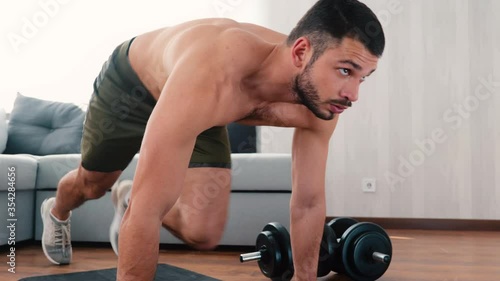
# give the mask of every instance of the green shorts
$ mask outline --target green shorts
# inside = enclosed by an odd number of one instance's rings
[[[128,57],[128,50],[133,38],[118,46],[105,64],[94,83],[94,91],[90,100],[85,120],[81,150],[83,167],[89,171],[110,172],[125,169],[135,155],[139,152],[147,122],[156,104],[156,100],[147,90],[131,67]],[[230,147],[226,126],[217,126],[202,132],[197,138],[190,162],[189,167],[210,167],[231,168]]]

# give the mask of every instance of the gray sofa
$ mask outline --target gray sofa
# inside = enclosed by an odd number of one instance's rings
[[[248,140],[255,140],[255,136],[239,135],[237,130],[230,129],[233,168],[230,204],[227,225],[220,245],[240,245],[249,246],[254,245],[256,236],[265,224],[271,221],[277,221],[289,228],[289,203],[291,192],[291,156],[287,154],[268,154],[246,149]],[[28,240],[40,241],[42,232],[40,213],[40,206],[44,199],[55,195],[59,180],[69,171],[77,167],[80,160],[80,153],[60,153],[48,155],[37,155],[28,152],[26,153],[0,154],[0,221],[7,225],[14,222],[15,230],[0,226],[0,246],[9,245],[9,238],[17,243]],[[114,214],[110,190],[104,197],[86,202],[84,205],[73,211],[71,232],[73,242],[109,242],[108,231]],[[9,141],[16,140],[11,146],[18,149],[26,137],[10,136],[11,132],[15,134],[20,131],[24,133],[30,130],[15,128],[10,122],[9,127]],[[119,179],[133,179],[134,173],[140,154],[138,153]],[[182,243],[167,231],[162,229],[160,243],[171,244]],[[9,182],[15,181],[15,210],[9,208]],[[15,167],[15,176],[9,178],[8,167]],[[58,129],[50,127],[44,129],[49,135]],[[9,211],[15,211],[14,217],[9,217]],[[69,145],[65,143],[63,148],[68,149]],[[16,221],[7,221],[15,217]]]
[[[253,245],[257,234],[264,225],[271,221],[278,221],[289,227],[289,205],[291,180],[290,173],[290,156],[286,154],[272,154],[250,153],[248,154],[232,154],[233,169],[231,198],[228,221],[221,245]],[[0,170],[5,172],[0,174],[0,221],[7,224],[9,216],[8,207],[8,184],[7,172],[8,167],[15,167],[15,210],[16,226],[14,236],[16,242],[34,239],[38,241],[41,237],[42,227],[39,208],[44,199],[55,195],[57,184],[60,178],[68,171],[75,168],[78,164],[80,157],[77,153],[65,155],[52,155],[39,157],[28,155],[0,155]],[[89,201],[73,212],[72,221],[72,240],[80,242],[109,242],[108,229],[113,217],[113,206],[111,202],[111,192],[108,192],[104,197],[96,200]],[[127,179],[132,179],[139,154],[121,176],[120,180]],[[165,230],[161,232],[161,243],[173,244],[182,243]],[[11,234],[9,229],[3,226],[0,230],[0,245],[6,245]]]

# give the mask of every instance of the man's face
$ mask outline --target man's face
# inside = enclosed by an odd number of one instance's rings
[[[292,90],[297,95],[299,102],[303,104],[319,118],[326,120],[330,120],[334,118],[336,114],[340,114],[354,102],[358,99],[358,92],[360,84],[375,70],[377,66],[378,58],[370,53],[359,41],[345,37],[340,44],[334,48],[329,48],[312,64],[308,63],[304,68],[302,72],[295,77],[292,82]]]

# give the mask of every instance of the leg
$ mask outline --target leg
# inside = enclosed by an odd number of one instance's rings
[[[44,226],[42,244],[45,254],[50,261],[57,264],[65,264],[71,261],[70,214],[72,210],[83,204],[87,200],[101,198],[117,179],[139,150],[147,121],[155,104],[155,100],[147,91],[138,78],[128,62],[127,53],[130,40],[116,48],[109,60],[103,65],[103,69],[94,82],[94,92],[91,98],[85,119],[81,149],[82,162],[80,167],[64,176],[59,184],[56,198],[47,199],[42,205],[41,213]]]
[[[106,191],[111,187],[121,174],[120,170],[112,172],[101,172],[89,171],[81,166],[77,169],[72,171],[65,175],[60,181],[58,185],[56,198],[52,213],[58,220],[68,220],[70,213],[70,211],[82,205],[86,200],[97,199],[105,195]]]
[[[160,146],[154,142],[152,144],[155,149],[145,149],[146,153],[142,155],[136,171],[136,175],[128,207],[123,217],[120,230],[119,245],[120,250],[117,273],[117,280],[123,280],[152,279],[155,273],[155,265],[158,261],[158,244],[160,237],[160,227],[167,215],[171,212],[172,219],[166,218],[166,225],[189,243],[204,249],[213,248],[221,238],[226,218],[230,183],[229,170],[231,161],[226,127],[213,127],[201,133],[196,140],[189,165],[193,169],[187,169],[162,159],[155,163],[158,156],[157,150]],[[191,143],[178,144],[179,154],[184,155],[190,153]],[[170,177],[174,182],[169,182],[168,173],[182,175],[182,181],[177,177]],[[220,184],[210,185],[206,184],[209,179]],[[180,229],[188,225],[192,229]],[[145,141],[144,146],[147,148],[149,142]],[[222,168],[226,168],[225,172],[220,172]],[[198,173],[191,172],[198,169]],[[194,223],[199,227],[193,227]],[[138,249],[137,243],[141,244]],[[166,179],[161,178],[166,175]]]
[[[226,221],[229,201],[231,181],[231,170],[223,168],[190,168],[186,174],[185,185],[181,195],[175,204],[162,221],[163,226],[169,230],[177,237],[182,240],[187,244],[199,250],[209,250],[215,248],[218,244],[223,234]]]
[[[190,167],[187,171],[182,191],[177,201],[162,220],[162,225],[177,237],[196,249],[207,250],[216,247],[222,237],[227,217],[231,183],[231,166],[230,145],[226,127],[213,127],[203,132],[197,139],[190,163]]]
[[[43,223],[42,246],[45,255],[53,264],[67,264],[71,262],[72,252],[70,233],[70,223],[69,219],[71,211],[85,202],[86,200],[95,199],[102,197],[120,175],[121,171],[107,173],[93,172],[86,170],[81,166],[76,170],[72,171],[63,177],[59,183],[56,197],[47,199],[42,203],[41,210],[41,215]]]
[[[190,245],[200,250],[206,250],[213,249],[218,243],[222,236],[226,220],[229,197],[230,175],[229,169],[213,168],[194,168],[186,170],[186,177],[180,188],[170,189],[163,185],[157,186],[152,182],[142,185],[135,181],[133,187],[129,205],[124,215],[121,225],[119,240],[119,255],[117,275],[117,280],[152,280],[155,274],[156,264],[158,260],[158,244],[160,237],[160,223],[165,224],[176,235]],[[152,186],[156,187],[153,191],[150,187]]]

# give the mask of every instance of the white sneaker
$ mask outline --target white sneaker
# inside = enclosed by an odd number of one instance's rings
[[[122,219],[128,205],[129,194],[132,187],[133,182],[130,180],[124,180],[114,185],[112,189],[112,200],[114,207],[115,211],[112,223],[111,223],[109,231],[111,245],[116,255],[118,256],[118,237]]]
[[[55,202],[55,196],[44,200],[41,206],[41,216],[43,225],[42,244],[43,251],[48,260],[55,264],[68,264],[71,262],[72,252],[70,226],[70,217],[65,221],[60,221],[51,214],[51,211]]]

